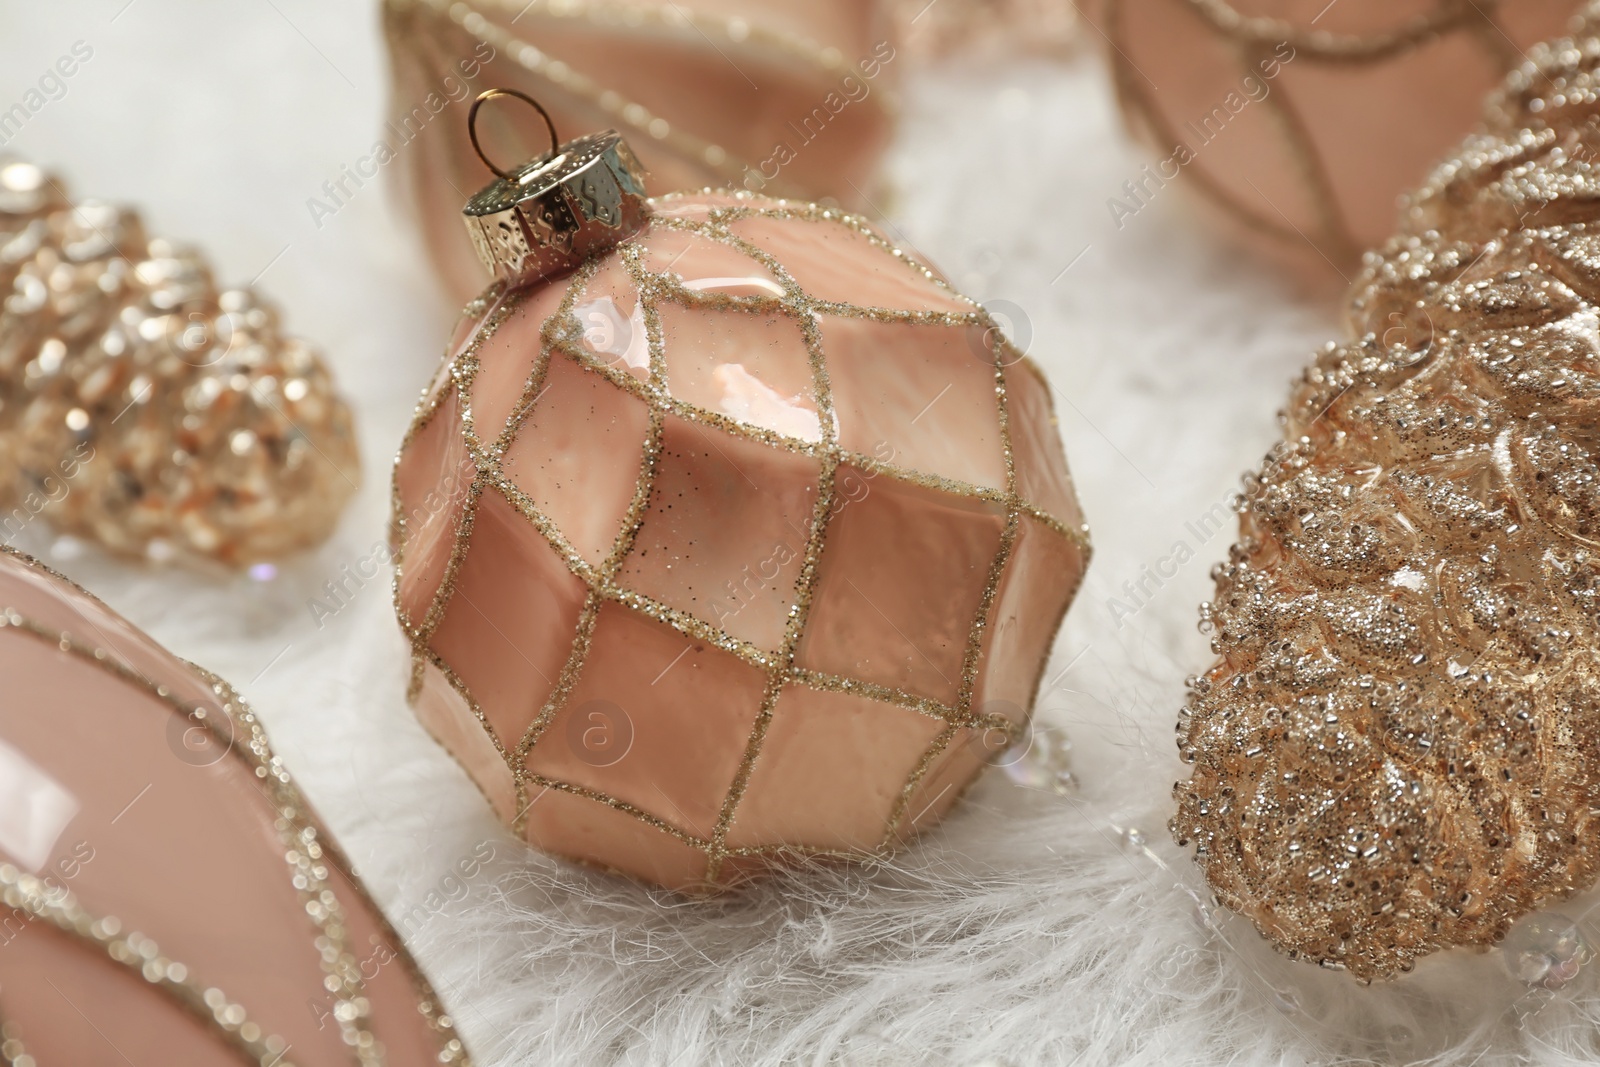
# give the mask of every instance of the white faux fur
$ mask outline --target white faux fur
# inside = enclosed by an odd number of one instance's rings
[[[12,147],[65,172],[75,191],[141,204],[156,232],[204,243],[229,279],[253,278],[285,306],[291,327],[325,347],[361,417],[367,483],[334,542],[263,581],[135,571],[29,530],[26,545],[84,582],[178,651],[234,680],[261,713],[281,753],[412,941],[484,1064],[1240,1064],[1593,1062],[1600,988],[1588,972],[1563,994],[1527,994],[1506,975],[1498,952],[1439,957],[1402,982],[1373,988],[1275,956],[1244,922],[1211,911],[1191,865],[1165,834],[1170,783],[1181,774],[1171,736],[1184,678],[1208,659],[1194,615],[1233,531],[1215,532],[1215,507],[1276,437],[1274,414],[1305,354],[1335,331],[1332,303],[1302,300],[1194,224],[1174,187],[1117,229],[1106,204],[1143,161],[1122,142],[1098,62],[924,71],[907,87],[904,129],[893,155],[895,232],[978,297],[1028,309],[1015,331],[1056,383],[1062,428],[1098,548],[1090,576],[1057,647],[1038,716],[1070,732],[1081,792],[1069,797],[1025,790],[991,774],[938,832],[882,867],[804,871],[733,898],[693,904],[540,857],[501,832],[464,776],[415,724],[402,698],[403,646],[391,620],[385,573],[319,629],[307,601],[383,540],[389,460],[416,393],[432,369],[450,318],[386,192],[374,182],[319,228],[305,201],[370,147],[382,110],[386,75],[371,5],[287,0],[220,5],[194,0],[105,0],[12,9],[0,40],[0,112],[17,100],[78,39],[95,50],[64,96],[33,115]],[[494,856],[464,880],[457,863]]]

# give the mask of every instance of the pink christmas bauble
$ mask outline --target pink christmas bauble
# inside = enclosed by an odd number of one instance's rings
[[[659,201],[638,234],[565,275],[487,294],[468,314],[451,355],[421,405],[396,464],[397,612],[413,643],[417,715],[475,779],[501,816],[547,850],[681,889],[729,882],[787,852],[858,856],[890,847],[944,813],[994,750],[1023,727],[1054,635],[1087,563],[1088,543],[1041,373],[1002,338],[985,312],[856,217],[739,194],[709,194]]]
[[[1140,0],[1094,0],[1083,9],[1098,31],[1129,126],[1150,147],[1153,158],[1107,198],[1107,211],[1118,230],[1133,224],[1150,204],[1169,195],[1168,186],[1187,190],[1236,238],[1299,270],[1314,283],[1349,283],[1365,250],[1386,240],[1399,216],[1399,201],[1479,120],[1482,99],[1536,42],[1558,34],[1581,6],[1576,0]]]
[[[461,199],[486,179],[461,120],[469,95],[489,86],[513,87],[540,99],[563,135],[611,126],[626,135],[659,191],[726,185],[777,196],[833,201],[856,211],[885,196],[877,170],[892,133],[902,67],[895,18],[882,0],[386,0],[381,9],[391,60],[390,120],[383,130],[376,166],[392,157],[435,267],[451,295],[463,303],[483,288],[487,280],[457,221]],[[485,115],[483,134],[495,158],[525,159],[548,148],[542,130],[507,112]]]
[[[403,943],[273,752],[259,721],[227,684],[179,659],[95,598],[29,558],[0,545],[0,815],[0,1062],[15,1067],[31,1064],[297,1064],[303,1067],[470,1065],[449,1016]]]

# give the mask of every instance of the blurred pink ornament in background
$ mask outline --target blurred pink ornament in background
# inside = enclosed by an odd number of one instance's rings
[[[464,303],[483,288],[487,278],[459,228],[459,206],[487,177],[466,136],[465,98],[489,86],[507,86],[539,97],[563,132],[615,128],[628,137],[657,191],[728,187],[866,210],[881,194],[876,171],[890,135],[901,66],[892,17],[882,0],[682,0],[384,0],[383,14],[390,50],[393,85],[385,142],[400,162],[407,198],[418,215],[431,256],[451,295]],[[498,158],[527,159],[548,149],[535,128],[486,115],[482,133]]]
[[[1084,9],[1111,67],[1117,94],[1130,129],[1156,156],[1107,201],[1113,223],[1122,229],[1171,183],[1189,191],[1227,233],[1275,260],[1289,264],[1314,285],[1341,284],[1354,274],[1362,252],[1388,238],[1399,216],[1399,197],[1417,184],[1478,123],[1482,99],[1535,43],[1561,31],[1581,5],[1576,0],[1094,0]]]

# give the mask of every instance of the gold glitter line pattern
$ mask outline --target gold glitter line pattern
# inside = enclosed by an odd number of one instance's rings
[[[1462,29],[1471,33],[1504,71],[1522,62],[1493,18],[1502,0],[1443,0],[1396,30],[1359,36],[1301,29],[1282,19],[1245,16],[1224,0],[1171,0],[1173,6],[1187,6],[1237,51],[1239,71],[1258,69],[1251,64],[1267,57],[1272,47],[1286,41],[1295,51],[1295,63],[1307,61],[1330,67],[1351,67],[1378,63]],[[1312,143],[1305,120],[1286,92],[1272,92],[1263,101],[1289,148],[1294,165],[1309,188],[1318,223],[1306,234],[1284,220],[1249,207],[1202,166],[1186,171],[1208,199],[1251,231],[1292,247],[1308,243],[1317,251],[1338,260],[1355,261],[1363,245],[1339,210],[1328,168]],[[1126,58],[1129,48],[1124,13],[1128,0],[1109,0],[1105,16],[1115,91],[1131,125],[1147,127],[1161,154],[1175,153],[1183,141],[1157,105],[1143,75]]]
[[[676,4],[642,4],[616,0],[531,0],[490,0],[475,5],[459,0],[385,0],[385,15],[398,27],[405,14],[424,9],[437,25],[453,24],[474,41],[494,47],[495,52],[557,90],[571,95],[640,142],[659,142],[705,170],[715,181],[740,182],[753,166],[730,151],[656,115],[641,102],[629,100],[491,20],[479,8],[533,24],[541,19],[554,23],[583,22],[596,29],[611,30],[622,24],[635,34],[646,27],[663,35],[688,29],[707,42],[720,41],[719,47],[760,54],[786,66],[796,64],[814,71],[823,82],[844,78],[852,69],[836,49],[735,16],[687,10]],[[429,40],[428,34],[406,33],[412,48]],[[779,181],[768,192],[795,192]],[[886,97],[885,110],[894,111],[893,95]]]
[[[782,298],[733,296],[688,290],[673,274],[647,271],[636,246],[624,245],[617,251],[637,291],[649,345],[649,378],[643,381],[604,362],[585,347],[573,309],[603,262],[592,258],[570,277],[560,306],[541,327],[541,350],[504,427],[486,447],[473,424],[470,399],[482,348],[537,288],[506,295],[449,367],[449,383],[423,399],[401,444],[401,455],[448,403],[456,404],[463,444],[476,469],[443,576],[420,625],[409,624],[400,600],[408,531],[395,473],[393,507],[396,612],[413,646],[411,698],[416,700],[425,663],[436,667],[485,730],[512,773],[519,816],[514,829],[523,834],[530,786],[580,795],[629,815],[709,855],[706,882],[714,881],[725,858],[790,854],[860,857],[862,853],[789,845],[729,847],[725,840],[781,689],[792,684],[880,701],[939,719],[944,725],[910,770],[888,817],[878,852],[893,845],[920,781],[961,728],[1019,736],[1022,726],[999,715],[978,713],[971,705],[988,618],[1024,514],[1073,546],[1086,567],[1092,548],[1086,527],[1070,525],[1019,496],[1004,372],[1013,367],[1044,380],[1040,370],[1008,342],[987,313],[883,236],[866,220],[848,213],[720,190],[702,192],[736,201],[710,210],[704,221],[654,215],[650,227],[691,233],[735,249],[765,267],[786,293]],[[801,668],[795,662],[832,508],[831,471],[847,463],[895,481],[1003,507],[1003,528],[964,652],[958,698],[952,705],[873,683]],[[525,758],[564,706],[585,664],[601,602],[616,602],[767,672],[767,682],[745,752],[722,805],[712,838],[702,838],[606,793],[531,772]],[[664,421],[669,415],[820,462],[818,493],[791,616],[779,649],[764,650],[688,613],[615,583],[648,509]],[[823,314],[905,325],[982,327],[993,340],[995,395],[1005,468],[1004,488],[997,490],[917,471],[841,448],[836,441],[826,363],[816,317]],[[452,597],[480,496],[495,491],[533,527],[588,590],[568,656],[554,687],[515,746],[495,735],[481,706],[462,680],[427,644]],[[540,393],[553,358],[566,358],[645,403],[649,417],[636,489],[607,558],[598,568],[588,562],[530,496],[502,472],[500,464]],[[819,443],[790,437],[689,404],[671,394],[657,305],[662,301],[721,310],[783,315],[797,322],[805,337],[823,438]],[[746,217],[846,226],[920,278],[974,309],[970,312],[910,311],[819,300],[806,293],[773,255],[728,228]],[[482,314],[498,297],[486,293],[463,312]],[[672,194],[652,202],[670,205],[686,194]],[[1031,690],[1036,696],[1042,662]]]
[[[226,734],[214,714],[197,717],[166,689],[119,661],[111,650],[85,645],[68,633],[55,633],[10,609],[0,611],[0,628],[10,628],[48,644],[141,689],[179,714],[201,721],[219,743],[250,767],[276,811],[275,825],[307,916],[318,930],[319,955],[337,998],[334,1013],[360,1067],[382,1067],[383,1053],[370,1029],[359,965],[345,945],[343,911],[328,884],[328,864],[340,869],[356,893],[366,894],[341,852],[326,840],[268,742],[258,720],[227,683],[200,668],[194,668],[211,686],[216,702],[205,711],[225,717],[230,725]],[[245,1016],[244,1009],[213,988],[202,987],[187,978],[190,968],[162,957],[154,941],[133,933],[119,937],[120,925],[114,916],[92,917],[82,910],[71,895],[58,893],[9,864],[0,864],[0,884],[7,906],[23,908],[69,934],[102,947],[113,961],[133,968],[204,1021],[221,1028],[226,1038],[266,1064],[284,1064],[282,1040],[263,1035]],[[441,1040],[440,1063],[470,1067],[470,1061],[455,1034],[452,1020],[438,1009],[437,998],[383,914],[367,896],[366,902],[403,963],[419,996],[418,1010]],[[31,558],[0,545],[0,551],[62,581],[68,581]]]

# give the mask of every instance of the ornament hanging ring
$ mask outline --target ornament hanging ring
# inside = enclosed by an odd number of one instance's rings
[[[512,180],[513,172],[503,170],[490,161],[481,146],[476,128],[476,122],[480,108],[485,102],[498,97],[514,97],[533,107],[544,120],[551,142],[550,149],[539,159],[546,160],[558,150],[560,142],[553,120],[544,107],[532,97],[517,90],[506,88],[493,88],[481,92],[474,101],[469,111],[467,120],[469,136],[474,150],[484,165],[501,179]]]

